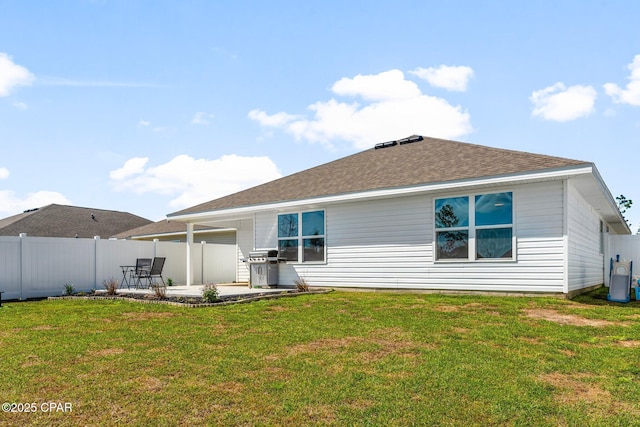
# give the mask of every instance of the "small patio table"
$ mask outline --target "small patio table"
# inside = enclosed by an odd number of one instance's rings
[[[136,266],[134,265],[121,265],[120,267],[122,271],[123,277],[120,283],[120,288],[122,288],[122,285],[126,283],[128,289],[130,289],[130,283],[129,279],[132,275],[133,272],[135,272]]]

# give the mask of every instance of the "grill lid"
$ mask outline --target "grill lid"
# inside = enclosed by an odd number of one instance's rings
[[[268,259],[272,260],[274,259],[278,259],[278,250],[273,249],[271,250],[259,250],[253,251],[249,253],[249,260],[253,260],[262,259],[260,260]]]

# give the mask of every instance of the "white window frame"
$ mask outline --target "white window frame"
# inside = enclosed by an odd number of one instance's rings
[[[432,197],[433,231],[433,258],[435,263],[486,263],[517,262],[517,245],[516,226],[516,192],[511,189],[503,189],[505,190],[488,191],[460,194],[447,194]],[[476,226],[475,221],[475,202],[476,196],[479,196],[500,193],[512,193],[512,220],[511,224],[500,224]],[[495,229],[497,228],[511,228],[512,232],[512,254],[510,258],[477,258],[476,234],[477,230],[488,229]],[[469,222],[468,226],[445,228],[437,228],[435,212],[436,200],[441,199],[456,198],[459,197],[467,197],[469,208]],[[468,258],[438,259],[437,233],[443,231],[468,231]]]
[[[295,261],[287,261],[287,264],[326,264],[327,260],[327,238],[326,209],[309,209],[311,210],[279,212],[276,217],[276,230],[279,226],[279,217],[282,215],[297,215],[298,227],[298,236],[282,237],[277,236],[278,242],[278,250],[280,247],[280,241],[285,240],[297,240],[298,259]],[[324,234],[320,235],[302,235],[302,215],[306,213],[311,213],[314,212],[323,212],[323,224]],[[323,260],[305,261],[304,258],[304,239],[319,238],[324,239],[323,254]],[[277,229],[276,236],[278,233]]]

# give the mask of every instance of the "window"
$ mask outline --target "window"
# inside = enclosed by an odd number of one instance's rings
[[[324,211],[312,211],[310,212],[294,213],[282,214],[278,215],[278,242],[279,256],[295,262],[323,262],[325,259],[325,232]]]
[[[435,217],[436,228],[437,256],[438,259],[468,259],[469,222],[469,197],[455,197],[457,198],[440,199],[436,199],[435,204],[436,208]]]
[[[435,199],[436,259],[441,260],[453,259],[466,260],[495,259],[513,259],[513,195],[511,191],[499,193]]]

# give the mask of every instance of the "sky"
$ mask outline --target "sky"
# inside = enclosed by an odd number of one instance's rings
[[[509,1],[224,1],[0,0],[0,218],[52,203],[129,212],[156,221],[173,212],[373,147],[377,143],[417,134],[594,162],[613,196],[623,195],[636,203],[624,214],[635,233],[640,223],[640,2],[599,0]]]

